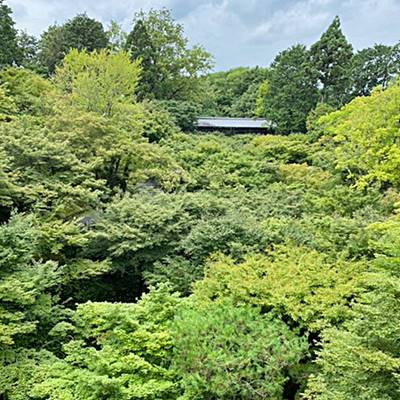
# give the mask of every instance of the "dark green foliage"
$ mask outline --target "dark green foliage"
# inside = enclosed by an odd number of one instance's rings
[[[379,85],[386,89],[391,81],[400,74],[400,44],[393,46],[387,46],[378,44],[373,47],[360,50],[354,56],[352,60],[351,74],[350,99],[359,96],[366,96],[370,95],[373,89]]]
[[[256,101],[260,84],[266,80],[269,72],[263,68],[257,67],[255,68],[238,68],[230,70],[226,72],[218,72],[210,74],[203,78],[204,95],[201,100],[202,108],[202,114],[210,116],[245,117],[254,117],[256,114]]]
[[[359,52],[353,59],[353,79],[346,75],[350,52],[337,18],[310,53],[300,44],[281,53],[268,71],[261,68],[244,68],[198,77],[209,66],[210,56],[197,46],[189,50],[182,26],[173,21],[169,10],[137,13],[128,43],[135,61],[124,50],[126,36],[114,22],[106,33],[100,23],[82,14],[62,26],[53,26],[42,36],[40,57],[47,72],[56,70],[51,79],[43,79],[29,69],[36,69],[35,40],[22,32],[12,62],[25,67],[8,66],[0,71],[0,398],[6,400],[88,400],[301,399],[326,400],[369,399],[387,400],[399,398],[399,235],[399,83],[388,83],[396,71],[398,49],[379,46]],[[190,133],[198,113],[253,117],[258,112],[277,122],[280,132],[309,131],[305,134],[255,136]],[[358,91],[364,95],[378,82],[380,87],[332,113],[333,108]],[[1,7],[0,18],[14,32],[9,9]],[[310,60],[317,62],[319,80]],[[320,88],[324,102],[317,104]]]
[[[183,399],[203,398],[212,399],[281,399],[285,384],[289,378],[289,371],[305,354],[307,347],[306,340],[296,337],[282,321],[272,318],[268,315],[261,315],[259,309],[246,306],[237,306],[227,301],[202,305],[194,304],[181,312],[178,316],[174,325],[174,340],[175,344],[173,368],[182,378],[182,385],[185,391]]]
[[[62,26],[52,25],[41,35],[38,46],[39,47],[38,56],[38,60],[41,72],[44,74],[49,75],[53,73],[58,65],[60,64],[64,57],[67,53],[69,49],[65,47],[64,38],[64,34]]]
[[[317,102],[318,96],[316,73],[314,66],[310,64],[308,52],[304,46],[296,45],[278,55],[272,64],[269,73],[267,91],[264,100],[262,115],[276,124],[276,130],[281,133],[306,132],[306,119],[308,114],[315,106]]]
[[[168,101],[161,101],[157,103],[168,111],[178,127],[185,132],[192,132],[196,129],[196,125],[197,119],[200,113],[200,106],[193,102],[183,101],[177,101],[172,100]]]
[[[63,25],[65,45],[69,48],[67,49],[73,48],[79,50],[86,50],[89,52],[105,48],[108,44],[108,39],[103,27],[100,22],[88,17],[86,14],[81,14],[68,21]]]
[[[38,70],[39,68],[37,57],[38,49],[38,41],[35,37],[30,35],[24,31],[20,31],[17,38],[19,50],[21,54],[21,58],[18,64],[23,67],[34,70]]]
[[[14,26],[14,22],[12,19],[12,12],[9,6],[5,4],[3,0],[0,0],[0,69],[6,66],[10,66],[16,63],[20,60],[20,52],[18,46],[17,32]]]
[[[346,97],[346,93],[350,80],[350,74],[351,62],[353,54],[352,46],[348,42],[342,31],[339,16],[335,18],[327,30],[316,43],[312,45],[310,50],[311,58],[311,63],[318,72],[319,81],[322,85],[321,94],[321,101],[329,104],[335,107],[342,105],[345,101]]]
[[[47,31],[43,33],[39,42],[39,61],[42,68],[47,74],[52,74],[63,59],[70,49],[85,50],[89,52],[106,48],[108,45],[108,37],[101,23],[89,17],[85,14],[81,14],[68,21],[63,26],[54,25],[49,27]]]
[[[307,133],[315,140],[319,139],[323,135],[324,131],[321,128],[319,122],[320,117],[329,114],[335,110],[333,107],[326,103],[318,103],[316,107],[312,110],[310,112],[307,117],[306,124]]]
[[[141,59],[143,71],[138,93],[140,99],[177,100],[190,100],[197,92],[199,74],[206,72],[211,66],[211,56],[203,48],[196,46],[188,49],[188,40],[183,33],[183,26],[177,23],[172,19],[170,11],[166,9],[156,10],[152,9],[147,13],[140,11],[135,16],[132,30],[127,37],[126,48],[130,53],[133,60]]]

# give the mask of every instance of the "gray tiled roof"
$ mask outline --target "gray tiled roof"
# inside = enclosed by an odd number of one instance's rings
[[[269,129],[274,125],[266,119],[238,118],[210,117],[200,117],[197,121],[197,128],[225,128],[230,129],[228,128],[236,129],[234,128],[255,129]]]

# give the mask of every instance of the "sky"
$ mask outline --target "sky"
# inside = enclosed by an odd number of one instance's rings
[[[344,33],[356,49],[371,46],[375,43],[392,44],[400,42],[400,0],[111,0],[4,0],[13,10],[13,16],[18,28],[38,37],[50,24],[63,22],[79,13],[85,12],[90,16],[101,21],[107,26],[110,20],[118,21],[126,30],[130,29],[134,13],[141,9],[160,8],[165,7],[171,9],[173,17],[184,25],[185,32],[191,44],[200,44],[214,56],[216,70],[223,70],[241,66],[268,66],[279,52],[296,43],[309,45],[316,41],[329,25],[336,15],[340,16]]]

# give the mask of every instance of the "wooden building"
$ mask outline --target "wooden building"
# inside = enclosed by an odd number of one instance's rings
[[[273,133],[274,129],[274,125],[272,122],[265,119],[239,118],[215,117],[200,117],[197,121],[197,129],[202,132],[213,132],[217,131],[229,134],[249,133],[258,134],[266,134]]]

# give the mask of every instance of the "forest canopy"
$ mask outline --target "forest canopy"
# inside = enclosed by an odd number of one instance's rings
[[[209,72],[213,58],[200,46],[190,47],[182,27],[166,9],[135,14],[131,32],[125,32],[114,22],[108,28],[85,14],[47,29],[38,40],[15,29],[11,9],[0,0],[0,396],[3,400],[170,400],[297,399],[320,400],[386,400],[400,398],[399,300],[400,296],[400,91],[398,46],[379,45],[355,52],[342,33],[338,17],[314,46],[295,45],[280,53],[269,67],[239,68],[222,72]],[[199,114],[241,117],[263,116],[276,122],[276,134],[225,136],[219,132],[200,134],[193,124]]]

